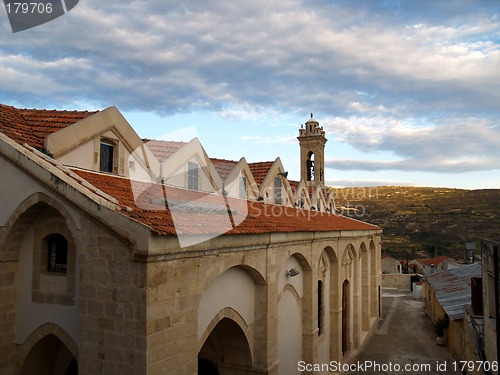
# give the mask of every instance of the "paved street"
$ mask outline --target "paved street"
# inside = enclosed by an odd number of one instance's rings
[[[453,370],[453,359],[447,347],[436,346],[435,335],[431,321],[424,312],[420,301],[413,300],[409,293],[393,290],[383,290],[383,316],[376,331],[358,358],[360,364],[371,364],[379,368],[361,368],[357,371],[348,372],[353,375],[386,374],[462,374]]]

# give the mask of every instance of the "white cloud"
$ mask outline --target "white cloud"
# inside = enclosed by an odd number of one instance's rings
[[[266,144],[296,144],[297,140],[295,135],[274,136],[256,136],[246,135],[241,137],[242,142],[243,141],[250,141],[255,143]]]
[[[400,160],[327,160],[326,165],[334,169],[423,171],[458,173],[467,171],[484,170],[499,168],[500,162],[500,129],[497,122],[480,118],[449,118],[438,123],[425,123],[418,126],[410,120],[405,121],[393,118],[352,116],[348,118],[333,118],[327,120],[322,124],[328,133],[334,136],[336,140],[350,145],[365,153],[384,151],[393,153]]]
[[[236,2],[214,0],[174,2],[159,1],[129,2],[86,0],[65,16],[37,28],[12,35],[5,24],[0,35],[0,97],[5,101],[25,102],[24,106],[41,105],[79,106],[83,102],[102,103],[102,108],[115,104],[123,111],[151,111],[162,114],[210,110],[225,119],[263,121],[291,113],[308,113],[311,109],[329,119],[321,122],[330,135],[364,152],[389,151],[400,157],[399,161],[364,162],[364,168],[394,168],[402,170],[440,170],[453,171],[491,168],[500,158],[497,146],[500,142],[498,126],[500,115],[500,53],[497,5],[493,2],[454,1],[452,5],[447,2],[337,2],[287,0],[275,2],[261,0]],[[296,142],[295,135],[277,137],[245,136],[243,141],[286,144]],[[359,161],[344,160],[338,167],[361,166]]]

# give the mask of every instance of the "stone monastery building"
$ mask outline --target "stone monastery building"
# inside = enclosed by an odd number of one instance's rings
[[[333,198],[324,184],[324,161],[325,133],[312,116],[299,131],[301,162],[301,182],[289,181],[281,159],[259,163],[210,159],[197,138],[185,143],[141,139],[115,107],[95,112],[20,109],[0,104],[0,375],[26,374],[41,375],[147,375],[217,374],[224,375],[261,374],[283,375],[329,373],[311,365],[345,362],[354,357],[377,323],[380,312],[380,227],[335,214]]]

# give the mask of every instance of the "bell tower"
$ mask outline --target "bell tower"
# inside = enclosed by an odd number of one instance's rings
[[[327,140],[323,128],[319,126],[319,122],[314,118],[311,112],[311,117],[299,130],[299,136],[297,137],[300,146],[301,172],[301,180],[306,181],[307,186],[319,186],[324,187],[324,150]]]

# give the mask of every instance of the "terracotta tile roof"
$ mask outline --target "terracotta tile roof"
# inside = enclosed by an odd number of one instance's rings
[[[18,143],[22,144],[26,143],[39,150],[43,149],[43,144],[46,137],[51,134],[90,116],[98,112],[78,111],[44,110],[34,109],[20,109],[10,106],[0,104],[0,131]]]
[[[263,162],[249,163],[249,167],[256,182],[259,186],[267,175],[270,169],[274,163],[274,161],[265,161],[267,162]]]
[[[161,140],[157,140],[143,139],[143,141],[158,160],[158,161],[162,162],[167,159],[180,149],[188,143],[184,142],[168,141]]]
[[[420,263],[426,265],[436,266],[436,265],[440,264],[449,258],[450,257],[444,256],[439,256],[434,258],[420,259],[415,259]]]
[[[289,183],[291,188],[294,193],[296,192],[299,182],[297,181],[289,180]]]
[[[218,173],[222,180],[224,181],[229,174],[233,169],[234,167],[238,162],[230,160],[220,159],[214,158],[210,158],[211,161]]]
[[[73,169],[75,173],[105,193],[117,199],[120,204],[130,207],[131,211],[121,211],[121,213],[149,227],[159,235],[174,235],[178,233],[193,234],[224,233],[226,229],[219,232],[217,228],[226,228],[228,221],[227,202],[235,219],[237,215],[244,213],[240,224],[231,229],[227,234],[257,234],[283,232],[295,232],[367,230],[381,230],[376,226],[345,217],[310,211],[306,211],[288,207],[270,205],[259,202],[236,199],[189,190],[179,189],[157,184],[149,184],[111,175],[81,170]],[[132,184],[143,192],[136,202],[132,189]],[[175,225],[174,227],[173,213],[176,208],[184,206],[184,211],[175,210]],[[164,205],[161,198],[166,196],[168,204]],[[199,207],[205,205],[210,210],[200,210]]]

